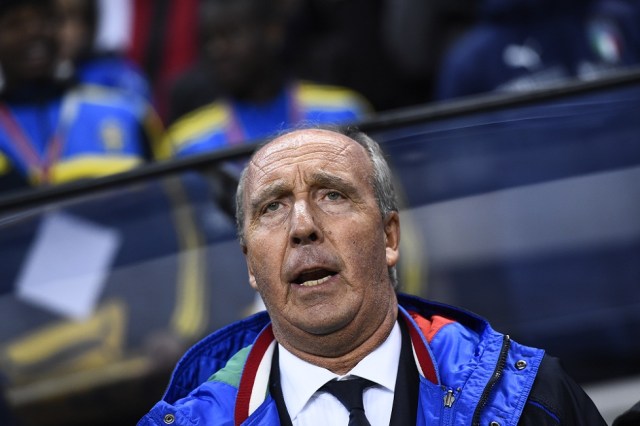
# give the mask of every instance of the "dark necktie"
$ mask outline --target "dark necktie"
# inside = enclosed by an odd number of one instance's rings
[[[346,407],[349,412],[349,421],[348,426],[371,426],[365,415],[363,403],[363,390],[376,384],[363,378],[356,377],[356,378],[338,381],[339,380],[333,380],[325,384],[321,389],[332,394]]]

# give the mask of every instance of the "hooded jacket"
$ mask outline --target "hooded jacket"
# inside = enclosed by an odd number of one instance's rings
[[[417,425],[581,425],[605,425],[604,421],[587,395],[563,371],[556,360],[545,355],[543,350],[520,345],[509,337],[493,330],[487,321],[471,313],[411,296],[399,295],[400,306],[398,320],[407,323],[415,361],[420,377]],[[276,344],[267,313],[263,312],[228,326],[212,334],[191,348],[177,365],[163,399],[139,422],[137,426],[186,425],[280,425],[276,402],[267,391],[273,350]]]

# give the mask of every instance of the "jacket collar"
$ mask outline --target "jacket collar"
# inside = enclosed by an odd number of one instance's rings
[[[268,394],[268,383],[271,367],[271,359],[276,342],[273,334],[272,325],[268,324],[258,336],[249,354],[240,380],[234,413],[234,421],[236,425],[242,424],[265,400]],[[412,317],[410,313],[399,306],[399,316],[407,325],[411,340],[414,357],[419,374],[435,385],[441,385],[435,360],[423,333]]]

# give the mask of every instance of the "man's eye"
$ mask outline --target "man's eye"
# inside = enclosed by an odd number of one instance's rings
[[[275,211],[280,207],[280,203],[278,202],[272,202],[268,204],[267,204],[265,208],[265,210],[266,212]]]
[[[328,199],[333,201],[338,200],[343,197],[342,196],[339,192],[333,191],[331,191],[326,194],[327,199]]]

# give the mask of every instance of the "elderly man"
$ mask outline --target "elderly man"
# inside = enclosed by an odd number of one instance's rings
[[[143,425],[280,425],[432,425],[436,424],[503,425],[605,425],[602,418],[587,395],[562,371],[557,361],[538,349],[525,347],[494,331],[485,320],[457,309],[395,293],[395,267],[399,255],[400,223],[389,169],[377,144],[362,133],[349,130],[340,133],[320,128],[293,131],[271,141],[257,151],[243,173],[237,192],[237,217],[239,236],[248,266],[250,284],[261,294],[268,311],[223,328],[200,342],[179,363],[164,399],[138,424]]]

